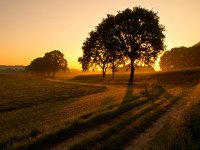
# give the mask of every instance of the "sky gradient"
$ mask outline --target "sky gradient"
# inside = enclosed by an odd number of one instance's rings
[[[138,6],[144,7],[148,9],[153,9],[156,13],[157,11],[160,18],[160,23],[164,25],[166,29],[165,33],[166,37],[165,44],[168,49],[179,46],[191,46],[200,41],[200,0],[120,0],[46,0],[0,0],[0,65],[27,65],[35,58],[43,56],[47,52],[53,50],[59,50],[64,53],[69,65],[69,68],[76,68],[80,70],[81,66],[77,61],[78,57],[82,56],[82,52],[81,47],[89,32],[94,29],[94,27],[100,23],[102,19],[106,17],[106,14],[116,14],[117,11]]]

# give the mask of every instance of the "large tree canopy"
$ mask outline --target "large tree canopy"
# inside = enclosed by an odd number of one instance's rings
[[[96,30],[91,32],[89,38],[87,38],[83,45],[83,57],[79,58],[79,60],[82,64],[83,70],[92,66],[100,65],[100,61],[104,69],[108,67],[109,69],[109,64],[116,64],[110,62],[117,62],[117,60],[121,60],[118,62],[122,63],[124,58],[129,58],[130,64],[130,70],[131,70],[129,83],[132,83],[134,79],[134,73],[135,67],[134,65],[138,62],[143,63],[141,64],[149,65],[155,62],[157,56],[160,51],[164,50],[164,40],[165,36],[162,32],[165,30],[163,25],[159,24],[159,18],[156,13],[151,10],[149,10],[139,7],[135,7],[132,9],[127,9],[123,11],[119,11],[116,16],[110,15],[100,23],[96,28]]]
[[[116,37],[123,48],[124,55],[128,57],[130,60],[130,66],[131,72],[129,82],[132,83],[134,79],[134,72],[135,68],[134,65],[137,61],[144,64],[149,65],[155,62],[157,56],[160,51],[164,50],[164,39],[165,37],[163,33],[164,29],[163,25],[159,24],[159,18],[156,13],[155,14],[152,10],[148,10],[140,7],[136,7],[131,10],[132,9],[127,9],[123,11],[118,13],[115,18],[116,30],[117,35]]]
[[[58,70],[63,70],[67,69],[67,61],[64,57],[64,54],[62,53],[58,50],[56,50],[49,52],[45,53],[44,57],[40,57],[35,59],[31,62],[29,66],[26,67],[26,70],[33,73],[46,74],[52,74],[53,77],[55,77],[55,72],[60,71]]]
[[[47,71],[51,72],[53,73],[53,77],[55,77],[55,72],[60,71],[58,70],[63,70],[67,69],[67,61],[64,57],[64,54],[62,53],[58,50],[56,50],[49,52],[45,53],[45,56],[43,58],[46,64],[46,67]]]
[[[182,69],[196,67],[200,67],[200,60],[199,62],[200,54],[200,43],[198,43],[191,47],[182,47],[173,48],[169,51],[166,51],[161,57],[160,64],[160,68],[164,71],[169,70]]]

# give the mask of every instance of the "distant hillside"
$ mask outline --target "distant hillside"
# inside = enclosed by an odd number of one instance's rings
[[[0,74],[20,74],[25,72],[25,66],[19,65],[12,66],[4,65],[0,65]]]
[[[0,69],[17,69],[24,70],[25,68],[25,66],[21,65],[0,65]]]

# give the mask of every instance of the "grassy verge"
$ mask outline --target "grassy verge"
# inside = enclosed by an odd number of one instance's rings
[[[167,71],[154,72],[146,73],[137,73],[134,75],[135,81],[136,82],[140,82],[150,78],[151,79],[156,79],[160,82],[166,84],[171,84],[175,85],[180,84],[185,84],[188,82],[197,84],[196,83],[200,76],[200,68],[192,68],[188,69],[181,70]],[[125,74],[116,74],[115,76],[115,80],[113,81],[111,80],[112,76],[111,74],[107,74],[106,76],[106,80],[104,81],[102,81],[102,76],[101,74],[85,75],[79,75],[74,77],[71,81],[86,82],[90,83],[92,82],[94,83],[99,82],[108,84],[111,83],[127,83],[129,78],[129,73]]]

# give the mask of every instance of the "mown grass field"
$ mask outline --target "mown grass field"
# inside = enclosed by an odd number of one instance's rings
[[[175,106],[182,110],[182,106],[187,106],[187,111],[189,115],[194,117],[187,117],[195,122],[191,126],[193,133],[199,133],[199,123],[200,115],[198,106],[194,108],[193,101],[198,102],[199,85],[200,69],[195,69],[191,70],[187,70],[170,72],[145,74],[136,74],[135,78],[135,82],[133,86],[127,84],[128,74],[117,74],[115,80],[110,80],[111,75],[107,75],[107,79],[103,82],[100,75],[85,75],[77,76],[69,80],[63,79],[49,80],[24,76],[12,76],[0,75],[0,149],[70,149],[74,150],[95,149],[109,150],[126,149],[133,149],[137,147],[134,143],[137,140],[146,140],[138,138],[141,133],[145,133],[150,128],[163,116],[168,113],[171,108]],[[158,134],[154,135],[149,143],[146,143],[145,149],[162,149],[158,146],[167,143],[163,149],[173,149],[174,143],[168,141],[165,139],[176,139],[181,136],[174,132],[175,124],[187,124],[187,119],[181,122],[185,123],[175,123],[173,117],[178,115],[173,111],[172,116],[171,123],[163,122],[164,126]],[[189,138],[185,133],[182,138],[187,138],[193,141],[198,141],[199,136],[190,134]],[[183,146],[190,147],[185,143],[177,148]],[[192,145],[193,147],[198,146],[198,143]],[[185,105],[176,105],[181,102]],[[187,105],[189,101],[191,105]],[[185,126],[184,131],[187,131]],[[167,133],[171,135],[164,135]]]

